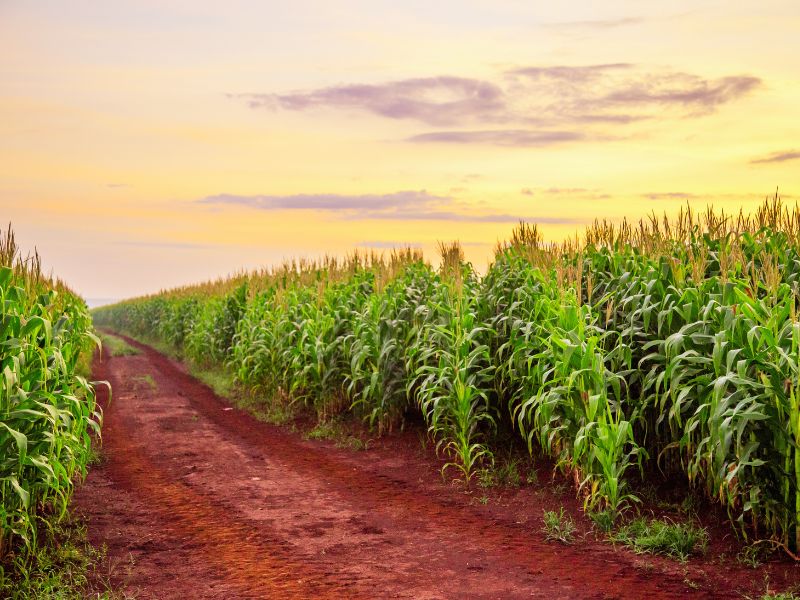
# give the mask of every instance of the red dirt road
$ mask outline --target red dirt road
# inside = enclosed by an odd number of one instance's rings
[[[144,351],[141,355],[103,358],[96,366],[96,377],[109,380],[114,390],[113,402],[106,409],[103,436],[103,463],[94,467],[74,498],[77,511],[87,520],[91,542],[107,544],[114,578],[138,598],[172,599],[341,598],[594,598],[736,598],[735,581],[723,571],[658,559],[645,559],[588,538],[570,547],[544,541],[539,513],[514,512],[515,503],[481,506],[457,487],[444,485],[432,465],[435,459],[420,452],[418,440],[407,435],[378,442],[368,451],[340,450],[330,443],[303,440],[299,434],[257,421],[245,412],[231,408],[177,364],[149,348],[127,340]]]

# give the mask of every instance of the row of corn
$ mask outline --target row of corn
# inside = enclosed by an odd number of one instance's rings
[[[617,514],[638,502],[633,484],[637,477],[682,477],[725,507],[741,534],[768,538],[796,550],[800,517],[800,326],[797,315],[800,268],[800,212],[786,209],[776,197],[752,215],[682,212],[674,219],[647,219],[635,225],[595,222],[580,241],[545,245],[535,227],[520,224],[507,243],[499,245],[487,273],[481,277],[464,259],[458,244],[443,244],[441,266],[435,270],[415,251],[396,252],[390,256],[354,255],[347,259],[285,264],[280,268],[133,300],[97,311],[98,324],[167,342],[194,361],[221,363],[268,402],[303,402],[324,418],[350,409],[381,431],[400,425],[411,413],[421,414],[454,473],[466,479],[493,461],[493,434],[500,428],[513,427],[534,452],[545,452],[574,483],[588,510]]]
[[[88,367],[88,357],[98,341],[92,333],[92,321],[85,303],[60,282],[42,275],[37,254],[24,259],[19,254],[11,228],[0,236],[0,563],[15,558],[25,560],[36,548],[36,534],[47,521],[65,514],[76,477],[83,476],[91,453],[90,432],[99,433],[100,415],[96,406],[94,388],[79,371]]]

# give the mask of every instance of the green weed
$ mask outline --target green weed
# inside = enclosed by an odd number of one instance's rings
[[[543,530],[547,540],[555,541],[559,541],[565,544],[571,544],[574,540],[574,536],[576,528],[572,517],[567,514],[562,507],[559,512],[551,511],[545,511],[543,515]]]
[[[674,557],[684,562],[693,553],[704,554],[708,543],[708,535],[706,531],[691,524],[659,520],[648,520],[644,518],[637,518],[614,533],[610,536],[612,540],[630,547],[637,553],[646,553],[661,554]]]

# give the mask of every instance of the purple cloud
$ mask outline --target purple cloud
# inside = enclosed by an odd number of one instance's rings
[[[791,150],[789,151],[775,152],[768,156],[754,159],[749,162],[752,164],[764,164],[785,162],[800,159],[800,151],[796,150]]]
[[[714,80],[680,72],[644,72],[627,62],[573,67],[565,66],[524,68],[510,71],[509,75],[530,79],[533,87],[541,98],[551,98],[554,103],[549,108],[573,122],[603,122],[625,124],[664,115],[663,108],[672,109],[674,116],[699,116],[713,112],[718,106],[737,100],[761,86],[760,78],[746,75],[730,76]]]
[[[437,203],[449,201],[450,198],[432,195],[421,189],[421,191],[402,191],[390,194],[376,195],[303,194],[281,196],[277,195],[263,195],[245,196],[230,194],[220,194],[206,197],[197,201],[202,204],[219,205],[240,205],[263,210],[311,210],[330,211],[355,210],[388,211],[415,208],[424,208]]]
[[[228,206],[242,206],[265,211],[312,210],[316,212],[325,212],[343,219],[352,220],[446,221],[457,222],[512,223],[523,221],[541,223],[577,223],[582,221],[574,219],[557,217],[538,217],[500,213],[474,213],[456,212],[455,208],[468,207],[455,201],[452,197],[433,195],[424,190],[416,191],[403,191],[387,194],[343,195],[337,194],[301,194],[281,196],[275,195],[260,195],[246,196],[224,193],[207,197],[194,201],[198,204],[221,207]]]
[[[489,130],[487,131],[440,131],[421,134],[410,137],[406,141],[427,143],[431,142],[465,144],[488,144],[501,146],[520,147],[548,146],[565,142],[580,140],[585,137],[582,133],[566,131],[541,131],[513,130]]]
[[[558,217],[530,217],[503,213],[499,214],[467,214],[450,211],[425,211],[415,212],[400,212],[395,214],[378,212],[366,215],[352,216],[348,218],[354,219],[403,220],[416,220],[439,221],[497,223],[516,223],[520,221],[543,223],[568,223],[579,222],[577,220]]]
[[[572,81],[585,81],[596,78],[609,71],[630,70],[636,66],[630,63],[611,63],[607,64],[603,64],[580,66],[564,66],[530,67],[516,69],[506,72],[510,75],[523,76],[537,80],[558,79]]]
[[[706,115],[753,92],[762,84],[760,79],[750,75],[736,75],[714,79],[677,71],[647,69],[639,65],[621,62],[617,63],[580,65],[530,66],[499,72],[493,78],[483,79],[448,76],[416,78],[380,83],[340,85],[286,93],[254,93],[229,95],[255,109],[302,111],[325,109],[358,111],[389,119],[411,121],[442,129],[412,134],[405,139],[414,143],[488,144],[516,147],[530,147],[610,138],[599,129],[613,124],[617,139],[628,125],[642,120],[693,117]]]
[[[720,105],[742,97],[758,87],[761,83],[760,79],[750,76],[733,76],[711,81],[687,74],[678,73],[660,77],[651,77],[639,82],[633,82],[598,99],[600,103],[608,106],[631,105],[662,105],[687,108],[701,114],[711,111]]]
[[[246,100],[251,109],[265,107],[296,111],[324,107],[358,109],[392,119],[410,119],[436,126],[445,126],[459,124],[466,118],[497,119],[505,113],[504,92],[495,84],[481,80],[449,76],[427,78],[416,78],[375,85],[360,84],[335,86],[304,92],[296,92],[285,94],[243,94],[236,97]]]

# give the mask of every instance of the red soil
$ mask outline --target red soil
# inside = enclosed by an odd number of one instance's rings
[[[114,400],[106,406],[103,436],[103,463],[94,467],[74,498],[77,511],[87,520],[91,542],[108,546],[112,578],[142,599],[329,598],[632,598],[733,598],[763,593],[765,573],[779,589],[800,580],[800,569],[785,561],[754,572],[741,566],[730,556],[721,558],[716,545],[708,558],[683,563],[651,556],[639,556],[596,539],[578,513],[571,492],[556,496],[544,475],[541,485],[491,492],[484,506],[460,486],[448,485],[438,474],[439,463],[429,450],[423,450],[416,432],[395,433],[375,441],[366,452],[340,449],[330,442],[304,441],[299,434],[261,422],[230,406],[176,363],[146,346],[127,340],[144,351],[139,356],[105,357],[96,363],[95,376],[112,382]],[[579,540],[572,546],[546,542],[541,531],[541,513],[565,505],[579,521]]]

